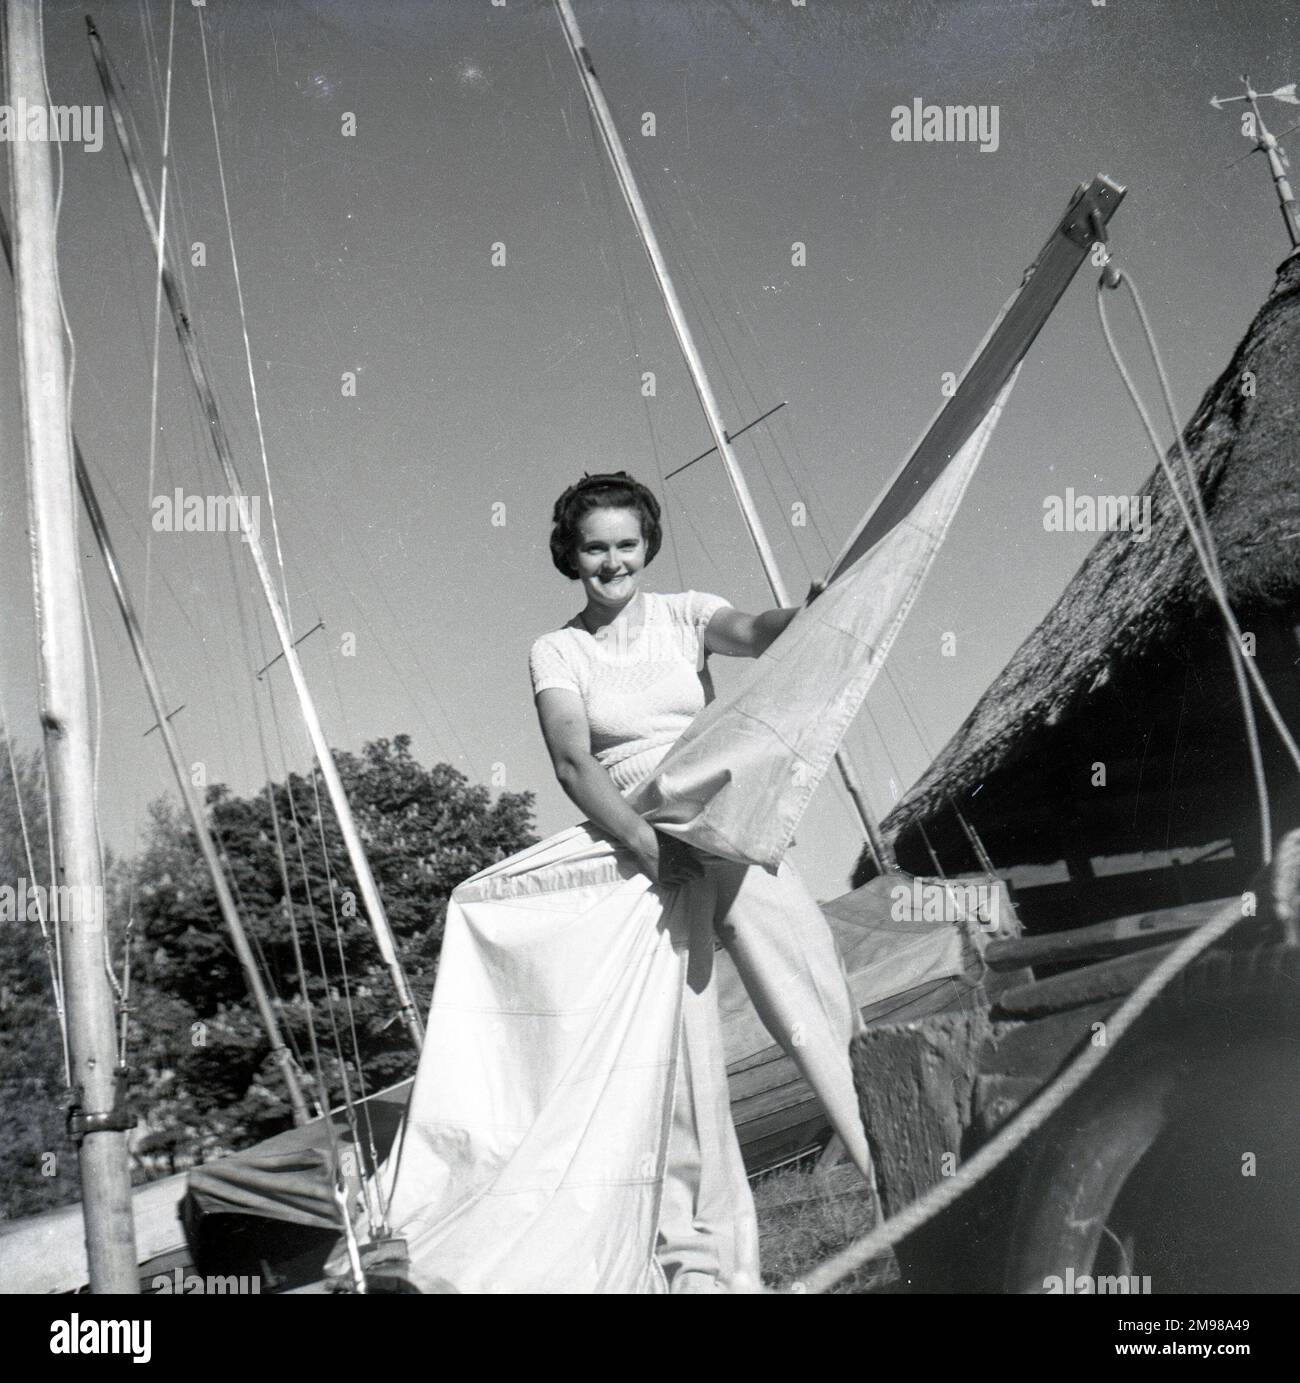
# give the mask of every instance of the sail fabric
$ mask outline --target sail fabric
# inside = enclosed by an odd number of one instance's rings
[[[810,605],[803,608],[761,657],[755,675],[740,690],[707,706],[668,751],[654,773],[628,796],[629,803],[655,827],[713,855],[774,870],[780,863],[808,804],[890,650],[926,578],[1018,376],[1019,365],[972,434],[914,508]]]
[[[846,1052],[856,1025],[854,1000],[824,915],[787,863],[775,875],[718,859],[680,886],[653,886],[631,851],[584,822],[485,870],[453,891],[422,1058],[404,1130],[383,1182],[392,1196],[387,1220],[407,1245],[412,1280],[424,1292],[656,1293],[683,1290],[678,1273],[748,1292],[759,1283],[757,1226],[734,1127],[716,992],[725,975],[713,946],[716,927],[770,1033],[764,1046],[779,1040],[827,1110],[865,1176],[871,1171]]]
[[[655,1293],[666,1290],[653,1253],[672,1107],[690,919],[699,906],[690,886],[660,894],[630,855],[583,822],[503,861],[456,888],[449,903],[439,974],[411,1104],[396,1157],[389,1163],[389,1221],[407,1242],[412,1279],[424,1292]]]

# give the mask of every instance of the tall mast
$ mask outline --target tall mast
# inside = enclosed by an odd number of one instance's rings
[[[399,958],[388,919],[312,696],[301,667],[291,631],[283,609],[258,534],[247,520],[248,506],[229,443],[182,298],[171,270],[125,123],[119,94],[105,57],[100,37],[90,18],[86,20],[93,56],[114,124],[115,131],[161,271],[162,282],[184,358],[209,425],[209,431],[228,486],[241,516],[241,525],[297,696],[303,716],[341,831],[380,952],[389,972],[397,995],[401,1017],[417,1049],[423,1045],[423,1026]]]
[[[62,943],[67,1024],[74,1103],[68,1126],[78,1144],[90,1285],[95,1293],[135,1293],[139,1290],[126,1136],[128,1126],[116,1049],[113,998],[105,965],[105,907],[95,808],[86,660],[79,589],[74,470],[69,442],[67,382],[59,301],[50,143],[17,139],[10,142],[11,185],[15,215],[15,281],[22,406],[39,654],[40,708],[53,817],[52,904]],[[40,8],[29,0],[5,0],[7,100],[17,109],[47,109]]]
[[[240,918],[205,817],[184,766],[180,746],[165,709],[166,702],[125,582],[93,485],[74,431],[71,436],[76,479],[145,687],[161,733],[172,770],[216,891],[218,904],[270,1043],[272,1052],[285,1084],[296,1124],[306,1123],[310,1116],[301,1087],[298,1070],[285,1043]],[[7,221],[0,211],[0,249],[12,273],[13,269],[12,248]]]
[[[661,292],[673,330],[710,430],[776,604],[787,608],[791,602],[773,552],[736,457],[717,402],[692,335],[668,267],[569,0],[554,0],[566,41],[577,68],[587,100]],[[884,873],[893,862],[845,749],[840,748],[834,758],[855,807],[879,872]]]

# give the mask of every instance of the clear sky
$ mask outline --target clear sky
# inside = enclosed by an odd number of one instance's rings
[[[200,43],[203,17],[240,276],[295,629],[326,621],[301,652],[334,745],[408,731],[422,761],[448,760],[477,782],[535,793],[542,836],[579,817],[553,780],[530,698],[527,645],[577,610],[576,588],[552,569],[546,544],[551,503],[583,470],[629,469],[665,499],[668,536],[647,585],[718,592],[751,612],[771,603],[716,457],[665,483],[661,477],[708,446],[706,428],[602,153],[550,3],[482,0],[214,0],[175,6],[168,217],[238,460],[273,549]],[[819,574],[939,407],[942,372],[960,370],[1080,182],[1103,170],[1130,190],[1112,226],[1116,253],[1145,293],[1185,419],[1267,294],[1288,243],[1265,172],[1232,115],[1210,108],[1245,72],[1264,90],[1300,78],[1295,6],[1266,0],[574,0],[732,429],[783,399],[786,409],[736,445],[792,590]],[[68,148],[60,250],[65,298],[76,342],[75,421],[132,583],[160,664],[187,757],[243,793],[265,781],[259,726],[274,775],[309,761],[283,665],[260,683],[253,674],[276,651],[240,544],[216,533],[152,533],[153,497],[223,491],[163,309],[155,479],[150,484],[150,398],[154,295],[150,252],[110,130],[99,152]],[[849,735],[849,746],[880,812],[914,779],[1070,579],[1095,535],[1043,531],[1046,495],[1131,493],[1152,464],[1100,336],[1087,267],[1043,332],[890,666]],[[83,549],[103,687],[101,803],[108,841],[131,850],[148,800],[170,786],[161,746],[86,530]],[[10,291],[4,283],[0,362],[0,594],[4,615],[0,685],[19,744],[37,743],[35,668]],[[155,183],[159,180],[169,3],[101,3],[90,6],[125,84]],[[842,892],[861,841],[835,781],[820,789],[792,853],[819,898]],[[48,68],[56,103],[99,104],[79,1],[45,0]],[[997,107],[998,147],[893,140],[892,108],[914,101]],[[749,667],[715,658],[720,692]],[[1300,109],[1270,102],[1273,129],[1285,130]],[[1120,316],[1128,355],[1141,354],[1134,324]]]

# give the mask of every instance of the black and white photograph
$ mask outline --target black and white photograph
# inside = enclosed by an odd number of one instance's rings
[[[238,1337],[268,1295],[856,1295],[951,1299],[949,1328],[895,1299],[867,1321],[995,1338],[1043,1315],[990,1298],[1089,1296],[1047,1327],[1086,1358],[1264,1356],[1284,1338],[1258,1299],[1300,1292],[1300,176],[1300,7],[1273,0],[3,0],[0,212],[0,1294],[47,1297],[27,1332],[36,1359],[85,1354],[183,1367],[199,1323]],[[101,1302],[97,1295],[222,1297],[219,1307]]]

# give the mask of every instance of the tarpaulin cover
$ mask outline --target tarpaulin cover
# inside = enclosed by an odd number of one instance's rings
[[[242,1214],[325,1228],[338,1227],[339,1215],[331,1189],[334,1162],[327,1148],[306,1148],[299,1151],[267,1154],[252,1150],[196,1168],[189,1174],[188,1189],[194,1212],[202,1215],[223,1214]]]

